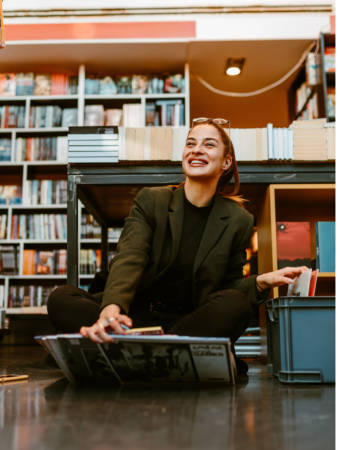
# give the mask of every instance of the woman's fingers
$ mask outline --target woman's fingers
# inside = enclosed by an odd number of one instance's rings
[[[125,315],[119,315],[118,320],[119,321],[125,325],[131,328],[133,324],[131,318]]]
[[[106,332],[110,329],[116,333],[121,334],[125,334],[125,332],[121,325],[122,323],[128,327],[132,327],[132,320],[127,315],[116,314],[109,317],[100,317],[96,323],[90,327],[81,327],[80,333],[84,337],[88,337],[93,341],[98,343],[107,342],[112,342],[112,337]]]

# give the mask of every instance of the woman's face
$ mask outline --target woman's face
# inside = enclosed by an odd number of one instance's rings
[[[210,180],[215,182],[219,179],[223,172],[229,168],[232,161],[230,156],[224,156],[224,145],[219,133],[214,126],[207,124],[203,124],[193,128],[187,138],[185,147],[183,153],[182,162],[183,170],[187,177],[197,180],[201,180],[205,182]]]

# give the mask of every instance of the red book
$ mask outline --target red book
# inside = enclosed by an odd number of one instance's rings
[[[296,267],[304,265],[311,268],[312,253],[311,240],[311,228],[309,222],[291,222],[281,221],[277,223],[277,249],[278,267],[279,269],[287,266]]]
[[[316,286],[318,274],[318,269],[317,269],[312,272],[311,277],[309,288],[309,292],[308,295],[311,296],[315,296]]]

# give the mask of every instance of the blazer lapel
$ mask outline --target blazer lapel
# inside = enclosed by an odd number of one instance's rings
[[[214,246],[220,238],[228,223],[228,219],[229,215],[227,210],[226,212],[226,203],[222,197],[218,195],[215,196],[214,204],[208,218],[203,234],[200,245],[198,249],[194,263],[193,274],[195,274],[197,270],[210,251]]]
[[[156,206],[156,210],[158,227],[156,227],[156,234],[154,239],[156,243],[155,262],[154,268],[158,267],[163,249],[163,244],[166,237],[167,224],[169,219],[170,230],[172,241],[170,258],[167,264],[157,276],[157,278],[161,276],[174,260],[177,254],[179,247],[182,229],[184,210],[184,191],[183,186],[171,192],[169,189],[170,198],[165,201],[163,197]]]
[[[182,186],[175,190],[173,196],[172,201],[170,202],[168,214],[171,234],[172,238],[172,242],[171,255],[169,265],[173,262],[178,252],[182,232],[184,212],[184,187]]]

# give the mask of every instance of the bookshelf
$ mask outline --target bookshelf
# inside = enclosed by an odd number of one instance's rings
[[[311,255],[315,257],[315,234],[313,233],[315,222],[322,221],[335,221],[335,184],[330,183],[320,184],[315,183],[307,184],[284,184],[269,185],[266,191],[263,207],[258,218],[258,228],[259,240],[258,261],[259,273],[278,269],[278,259],[276,231],[278,221],[307,221],[311,223],[311,235],[312,247],[314,251]],[[335,273],[324,272],[320,272],[316,291],[316,295],[335,295]],[[280,295],[286,295],[287,287],[273,288],[273,298],[278,297]]]
[[[335,122],[335,81],[336,77],[335,66],[335,34],[331,34],[321,33],[320,38],[321,63],[322,73],[323,101],[324,102],[325,116],[328,122]]]
[[[335,34],[321,33],[319,40],[308,56],[303,67],[299,71],[289,90],[289,102],[290,116],[291,120],[308,120],[325,117],[329,123],[335,120]]]
[[[0,74],[0,170],[1,186],[8,186],[8,198],[0,203],[0,231],[3,226],[0,248],[12,249],[10,255],[11,273],[1,273],[0,278],[0,307],[5,307],[10,314],[37,314],[46,313],[45,305],[27,306],[29,292],[36,288],[40,291],[33,294],[44,303],[49,291],[58,285],[66,283],[66,274],[50,273],[40,274],[32,273],[24,274],[24,253],[42,252],[55,254],[66,251],[67,244],[66,235],[56,236],[54,220],[67,214],[66,193],[67,143],[68,125],[84,125],[87,106],[102,105],[103,109],[113,109],[122,108],[126,105],[138,104],[141,111],[139,126],[146,126],[147,105],[168,102],[183,105],[182,110],[183,125],[188,126],[190,118],[189,69],[187,63],[182,69],[182,92],[131,93],[101,94],[90,94],[86,92],[86,79],[91,76],[100,79],[117,74],[114,70],[103,72],[93,67],[87,72],[85,65],[80,64],[67,69],[67,74],[61,74],[62,68],[56,69],[60,74],[50,71],[51,77],[63,79],[67,93],[48,95],[34,95],[34,87],[27,87],[36,74],[47,73],[39,68],[22,68],[27,80],[21,84],[18,96],[13,80],[17,75]],[[90,259],[92,254],[101,249],[101,241],[98,237],[80,239],[83,252]],[[20,232],[20,219],[28,225],[28,219],[36,220],[34,234],[29,236]],[[94,276],[94,271],[82,270],[79,280],[82,285],[88,285]],[[109,246],[109,255],[114,251],[118,238],[110,236],[108,240]],[[13,296],[25,296],[22,307],[17,304],[13,306]],[[81,229],[81,216],[87,212],[79,201],[79,233]],[[48,218],[45,233],[40,228],[44,219]],[[72,114],[68,122],[64,116],[65,111]],[[19,199],[14,205],[10,199],[17,195]],[[163,72],[156,73],[160,80]],[[0,186],[0,198],[4,193]],[[67,225],[63,222],[64,232]],[[164,73],[173,73],[164,69]],[[66,88],[66,78],[69,83]],[[13,235],[16,227],[17,234]]]

